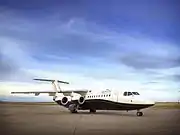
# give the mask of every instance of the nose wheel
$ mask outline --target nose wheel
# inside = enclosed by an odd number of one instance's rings
[[[139,112],[139,111],[135,114],[138,116],[143,116],[143,112]]]

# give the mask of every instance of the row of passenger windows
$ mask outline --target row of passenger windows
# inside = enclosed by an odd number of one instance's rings
[[[89,98],[102,97],[110,97],[112,95],[109,94],[105,95],[93,95],[87,97]]]
[[[124,94],[122,95],[126,96],[137,95],[141,95],[137,92],[124,92]]]

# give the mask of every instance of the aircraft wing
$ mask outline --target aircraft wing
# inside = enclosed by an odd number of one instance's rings
[[[11,92],[11,94],[35,94],[35,96],[37,96],[42,93],[44,94],[46,94],[44,93],[49,94],[49,96],[55,96],[56,92],[50,91],[27,91],[25,92]]]
[[[69,96],[73,93],[76,93],[81,95],[82,96],[86,95],[89,90],[69,90],[65,91],[62,91],[57,93],[62,93],[67,96]]]
[[[56,93],[61,93],[65,95],[65,96],[69,96],[73,93],[75,93],[79,94],[83,96],[87,94],[86,93],[89,91],[87,90],[68,90],[59,92],[47,91],[33,91],[19,92],[11,92],[11,94],[35,94],[35,96],[37,96],[42,93],[42,94],[46,94],[45,93],[50,95],[48,96],[55,96]]]

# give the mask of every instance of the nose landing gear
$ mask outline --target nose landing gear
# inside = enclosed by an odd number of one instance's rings
[[[138,116],[143,116],[143,112],[138,111],[136,114]]]

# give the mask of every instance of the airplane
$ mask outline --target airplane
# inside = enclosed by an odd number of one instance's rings
[[[51,82],[54,88],[54,91],[39,91],[19,92],[11,92],[11,94],[35,94],[35,96],[37,96],[42,93],[47,93],[50,95],[48,96],[53,96],[53,101],[57,103],[59,105],[68,108],[71,113],[77,113],[79,109],[80,110],[90,110],[90,113],[95,113],[97,109],[98,110],[124,110],[126,111],[137,110],[136,116],[143,116],[143,112],[139,110],[144,109],[152,106],[156,104],[154,103],[156,102],[142,99],[142,97],[138,92],[134,91],[121,91],[117,93],[114,92],[108,89],[104,91],[98,92],[94,92],[90,90],[65,90],[65,91],[61,89],[59,83],[68,84],[70,83],[68,82],[58,80],[44,79],[34,79],[32,80],[40,81]]]

